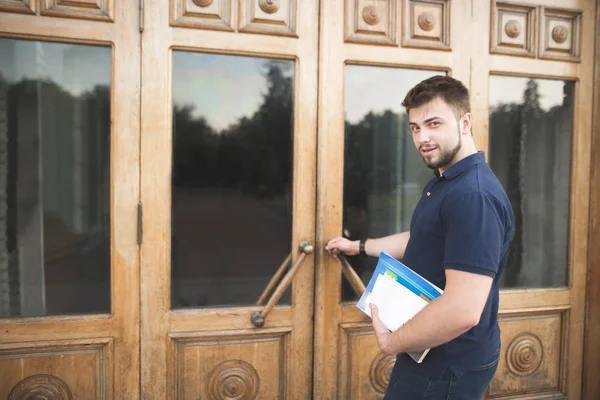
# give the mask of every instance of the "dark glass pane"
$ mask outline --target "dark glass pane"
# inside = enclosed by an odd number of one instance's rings
[[[413,211],[427,182],[433,175],[433,171],[426,167],[414,144],[409,127],[407,114],[401,104],[406,94],[414,85],[431,76],[444,74],[436,71],[367,66],[347,65],[345,71],[345,142],[344,185],[344,214],[343,221],[344,235],[352,240],[370,237],[380,237],[408,230]],[[372,257],[346,257],[366,285],[378,260]],[[351,301],[359,299],[346,281],[342,277],[342,301]]]
[[[111,48],[7,39],[0,39],[0,317],[24,317],[48,315],[110,312],[110,138]]]
[[[501,284],[503,288],[519,288],[554,287],[567,285],[567,257],[568,251],[570,180],[571,163],[574,83],[569,81],[500,76],[491,76],[490,83],[489,163],[501,181],[511,201],[515,215],[515,233],[506,268]]]
[[[172,202],[172,308],[242,305],[253,305],[291,249],[292,217],[293,116],[294,62],[261,58],[176,51],[173,55],[173,155]],[[289,303],[289,290],[279,303]]]

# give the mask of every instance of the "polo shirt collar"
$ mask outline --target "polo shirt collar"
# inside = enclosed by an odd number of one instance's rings
[[[464,158],[446,170],[441,176],[446,179],[451,180],[457,177],[472,166],[485,162],[485,155],[483,151],[478,151],[478,152],[468,156]],[[434,170],[436,177],[440,178],[440,174],[438,169]]]

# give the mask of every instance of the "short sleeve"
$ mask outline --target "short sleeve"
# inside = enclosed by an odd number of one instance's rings
[[[490,196],[480,192],[473,192],[449,197],[442,207],[442,217],[444,228],[445,242],[444,265],[445,269],[454,269],[486,275],[495,278],[503,252],[504,236],[504,220],[501,205]]]

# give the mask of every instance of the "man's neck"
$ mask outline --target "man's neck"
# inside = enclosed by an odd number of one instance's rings
[[[477,150],[473,142],[469,143],[464,143],[459,152],[457,153],[452,162],[438,169],[439,174],[441,175],[447,170],[454,165],[463,159],[469,156],[477,153]]]

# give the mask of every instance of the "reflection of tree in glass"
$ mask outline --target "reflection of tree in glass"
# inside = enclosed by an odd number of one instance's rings
[[[414,146],[405,113],[398,113],[386,108],[382,113],[370,112],[366,113],[361,120],[353,124],[346,120],[345,127],[344,178],[344,232],[351,240],[388,235],[409,229],[410,220],[415,206],[426,183],[433,175],[432,171],[426,167]],[[366,259],[362,257],[347,257],[352,266],[363,279],[368,280],[377,260],[373,258]],[[347,283],[343,280],[342,289],[342,301],[348,301],[357,298]]]
[[[290,184],[292,168],[293,90],[293,81],[289,71],[293,65],[273,61],[265,63],[266,93],[264,93],[262,103],[252,116],[239,118],[236,123],[221,131],[216,131],[204,117],[194,118],[192,114],[193,105],[174,106],[174,145],[173,172],[175,185],[199,188],[222,188],[239,189],[256,195],[269,197],[283,194]]]
[[[503,287],[512,287],[532,285],[557,285],[553,281],[556,267],[561,265],[560,252],[555,249],[559,236],[563,233],[562,194],[557,194],[562,188],[569,160],[568,133],[571,110],[569,87],[565,84],[563,103],[546,111],[540,105],[540,97],[537,80],[528,78],[521,103],[502,104],[490,109],[490,164],[503,184],[513,207],[515,218],[515,232],[509,254],[503,281]],[[526,266],[544,271],[539,282],[524,282],[522,274],[525,264],[535,264]]]
[[[0,85],[6,85],[7,108],[6,113],[6,149],[8,164],[6,183],[8,218],[2,228],[7,236],[6,249],[9,255],[9,287],[19,287],[19,269],[26,267],[18,263],[20,251],[35,253],[38,247],[43,249],[43,259],[45,272],[46,310],[48,314],[106,311],[109,303],[110,245],[110,120],[111,92],[109,86],[97,85],[78,95],[73,94],[49,76],[41,80],[25,78],[17,82],[4,82],[0,80]],[[39,208],[43,214],[42,242],[33,242],[22,237],[24,227],[35,226]],[[89,301],[78,298],[79,294],[69,291],[88,281],[99,286],[100,292]],[[18,289],[11,299],[14,315],[20,315]],[[70,300],[67,304],[60,301],[69,292]],[[75,279],[68,284],[66,279]]]

